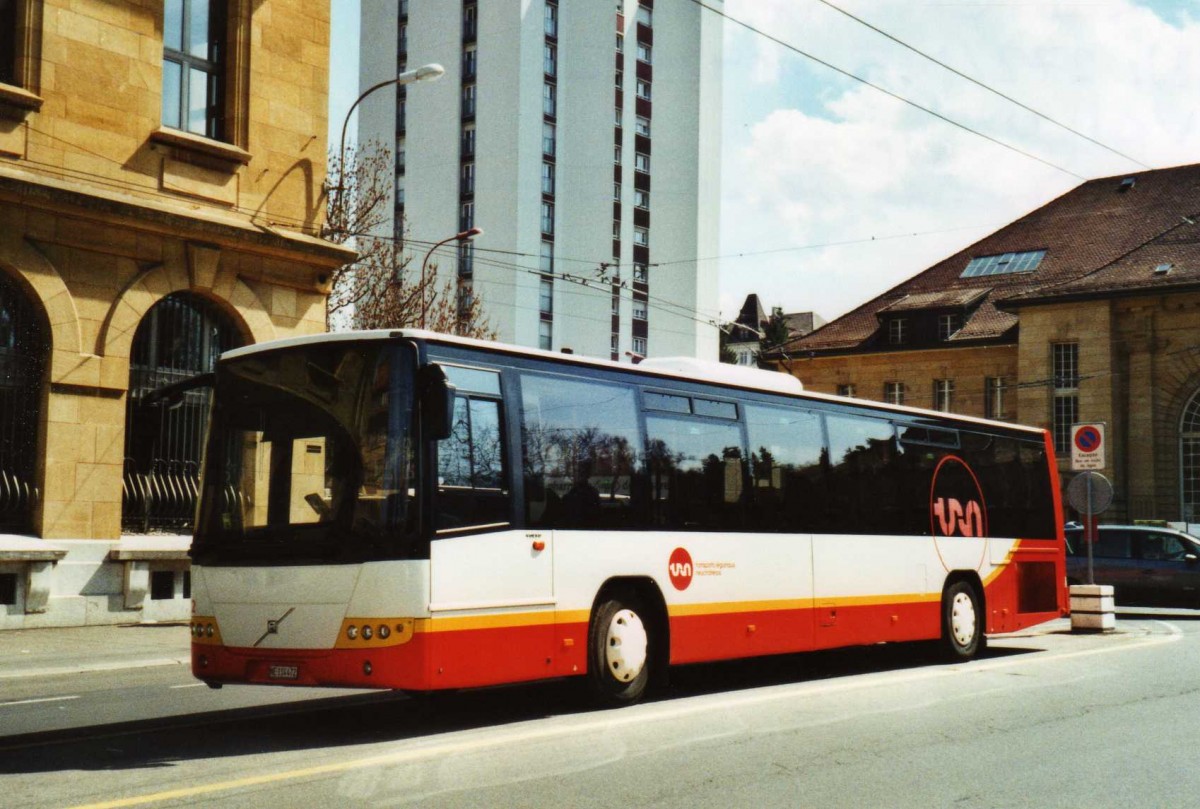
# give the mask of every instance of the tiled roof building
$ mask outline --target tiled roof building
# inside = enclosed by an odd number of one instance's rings
[[[770,358],[802,379],[810,389],[1022,422],[1052,429],[1064,474],[1069,477],[1070,425],[1103,421],[1108,427],[1106,474],[1115,482],[1117,499],[1107,518],[1200,521],[1200,164],[1092,180],[1083,184],[808,335],[792,341]]]

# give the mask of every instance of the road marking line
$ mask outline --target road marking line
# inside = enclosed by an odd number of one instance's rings
[[[38,698],[0,703],[0,708],[39,703],[44,703],[75,700],[80,698],[79,694],[72,696],[53,697],[43,698]]]
[[[165,801],[191,798],[248,787],[260,786],[323,775],[348,772],[374,766],[386,766],[451,755],[459,755],[521,742],[543,741],[567,735],[601,732],[624,726],[662,721],[720,709],[758,705],[797,697],[854,690],[880,686],[880,677],[868,677],[839,683],[823,682],[815,688],[811,682],[769,687],[767,693],[720,695],[714,700],[711,695],[688,698],[674,704],[652,703],[629,707],[622,716],[608,716],[583,723],[536,728],[508,728],[480,739],[447,741],[370,757],[177,789],[103,802],[79,805],[71,809],[118,809]],[[1046,657],[1006,659],[986,662],[975,661],[948,667],[910,672],[895,678],[885,678],[888,684],[974,673],[1025,664],[1055,661],[1176,642],[1184,637],[1181,629],[1165,622],[1154,621],[1167,627],[1169,635],[1131,638],[1131,643],[1063,653]]]
[[[171,690],[191,688],[204,687],[206,683],[199,682],[195,683],[191,683],[171,686],[169,687]]]

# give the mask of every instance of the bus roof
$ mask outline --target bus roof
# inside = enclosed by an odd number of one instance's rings
[[[875,410],[921,416],[1041,434],[1045,430],[1007,422],[1000,422],[964,415],[844,397],[805,390],[800,380],[786,373],[700,360],[688,357],[649,358],[636,365],[580,355],[561,353],[416,329],[382,329],[376,330],[333,332],[272,340],[226,351],[220,360],[234,359],[262,352],[316,344],[362,340],[387,340],[403,338],[517,356],[539,358],[572,365],[607,369],[650,377],[665,377],[749,390],[783,394],[844,405],[849,404]]]

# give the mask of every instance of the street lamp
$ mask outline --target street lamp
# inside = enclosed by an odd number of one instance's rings
[[[345,145],[348,124],[351,116],[359,104],[367,97],[381,88],[392,85],[400,86],[418,82],[435,80],[440,77],[446,72],[441,64],[431,63],[418,68],[400,73],[396,77],[382,81],[365,90],[352,104],[346,114],[341,131],[338,170],[339,176],[337,189],[338,199],[337,205],[341,207],[345,178],[345,167],[344,163]]]
[[[439,248],[450,242],[456,242],[460,244],[470,241],[483,234],[483,229],[479,227],[472,227],[467,230],[458,233],[433,245],[427,252],[422,263],[420,279],[421,285],[421,329],[426,329],[427,301],[426,272],[429,261],[434,252]]]

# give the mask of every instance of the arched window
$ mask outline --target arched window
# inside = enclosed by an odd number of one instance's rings
[[[1182,519],[1188,522],[1200,522],[1200,391],[1196,392],[1185,408],[1181,422],[1180,443],[1182,506]]]
[[[212,370],[221,352],[242,345],[241,335],[231,321],[211,303],[189,293],[176,293],[162,299],[148,311],[138,327],[132,346],[126,424],[122,529],[127,532],[161,531],[179,533],[190,533],[195,510],[200,462],[206,432],[210,390],[202,387],[187,392],[180,403],[147,405],[143,400],[148,393],[166,385]]]
[[[0,532],[29,533],[32,529],[33,509],[39,495],[34,480],[37,458],[37,440],[44,368],[49,346],[46,334],[36,313],[24,294],[0,273]]]

